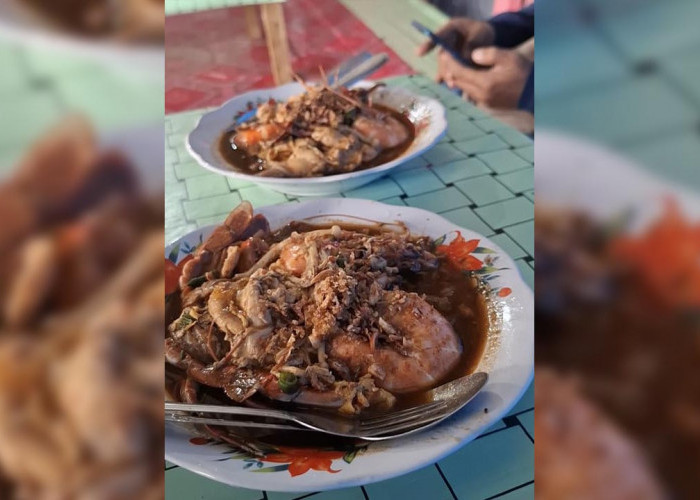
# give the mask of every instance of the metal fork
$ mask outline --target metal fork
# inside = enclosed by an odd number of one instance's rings
[[[427,396],[430,402],[417,406],[368,418],[350,419],[318,412],[294,412],[272,409],[264,409],[230,406],[173,403],[165,402],[165,417],[168,421],[217,425],[278,429],[296,431],[311,430],[341,436],[374,441],[389,439],[407,435],[437,424],[447,418],[466,405],[484,386],[488,378],[487,374],[479,372],[458,379],[430,391]],[[219,417],[215,415],[242,416],[281,420],[292,424],[252,421],[245,421]]]

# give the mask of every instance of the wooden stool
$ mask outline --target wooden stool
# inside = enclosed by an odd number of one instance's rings
[[[277,3],[264,3],[260,4],[255,0],[251,0],[249,5],[244,7],[248,36],[253,40],[261,38],[259,19],[261,19],[267,45],[273,79],[277,86],[291,81],[293,76],[290,57],[290,53],[282,4],[284,0]]]

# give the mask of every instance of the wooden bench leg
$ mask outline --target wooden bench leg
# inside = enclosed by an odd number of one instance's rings
[[[278,85],[286,83],[292,80],[292,72],[289,47],[287,36],[282,4],[280,3],[275,3],[271,4],[264,4],[260,6],[263,27],[265,34],[274,82]]]
[[[244,7],[246,26],[248,36],[253,40],[258,40],[262,38],[262,29],[261,31],[259,16],[257,7],[253,5]]]

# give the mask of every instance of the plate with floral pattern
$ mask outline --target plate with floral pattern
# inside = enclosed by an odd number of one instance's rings
[[[487,238],[467,228],[462,228],[437,215],[420,209],[389,205],[367,200],[329,198],[305,202],[263,207],[256,211],[268,218],[272,229],[280,227],[293,220],[313,219],[316,223],[335,221],[357,223],[362,220],[388,223],[401,222],[414,234],[433,237],[437,252],[467,273],[481,279],[488,298],[490,322],[487,344],[477,370],[489,372],[489,382],[470,404],[439,425],[404,438],[379,442],[306,447],[270,445],[261,456],[252,456],[232,446],[194,435],[186,428],[166,422],[165,455],[168,461],[212,479],[235,486],[270,491],[291,491],[300,492],[326,490],[365,484],[401,475],[438,461],[472,440],[504,416],[520,398],[532,379],[534,363],[534,311],[532,291],[523,281],[515,264],[505,252]],[[215,225],[195,230],[165,248],[166,268],[176,269],[212,231]]]

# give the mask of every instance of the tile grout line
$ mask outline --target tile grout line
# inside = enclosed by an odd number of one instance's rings
[[[516,417],[519,426],[530,440],[534,445],[534,437],[530,435],[529,431],[526,429],[520,420]]]
[[[505,236],[516,245],[516,247],[523,251],[525,254],[525,257],[521,257],[517,260],[522,259],[533,258],[530,254],[522,245],[522,244],[513,237],[504,231],[503,232],[499,234],[503,234]],[[520,224],[525,224],[535,219],[533,219],[519,223]],[[519,224],[516,224],[508,227],[512,227]]]
[[[591,29],[616,56],[621,59],[627,68],[631,70],[634,78],[638,80],[640,75],[635,73],[636,68],[639,63],[633,60],[625,54],[623,49],[612,39],[600,23],[595,22],[591,24]],[[658,77],[680,98],[687,103],[692,104],[696,109],[700,109],[700,103],[697,98],[686,90],[683,85],[680,85],[673,76],[664,71],[657,71],[658,67],[649,75]],[[653,57],[641,60],[642,63],[649,61],[655,62],[663,59],[663,56]]]
[[[503,422],[507,425],[507,428],[512,428],[519,427],[523,431],[534,445],[534,439],[521,423],[517,416],[513,415],[509,415],[503,418]]]
[[[481,434],[473,440],[479,440],[479,439],[499,433],[515,427],[515,424],[509,425],[503,420],[512,415],[509,415],[502,418],[498,421],[503,422],[504,426],[503,428],[495,429]],[[499,422],[495,422],[494,425],[497,423]]]
[[[515,413],[507,415],[508,416],[518,417],[519,416],[530,411],[532,411],[534,410],[534,406],[529,408],[521,410]]]
[[[521,224],[524,224],[528,222],[534,222],[535,218],[534,213],[533,216],[530,218],[526,220],[512,224],[506,225],[500,228],[500,229],[505,231],[505,229],[510,228],[517,226]],[[531,257],[530,253],[526,251],[527,255]],[[533,237],[534,239],[534,235],[533,233]]]
[[[434,465],[438,472],[440,476],[446,485],[450,492],[454,500],[458,500],[458,498],[453,489],[452,486],[447,479],[443,472],[438,463],[435,463]]]
[[[483,500],[491,500],[505,496],[505,495],[525,487],[531,485],[529,484],[534,484],[534,480],[532,480],[514,487],[487,498]]]

